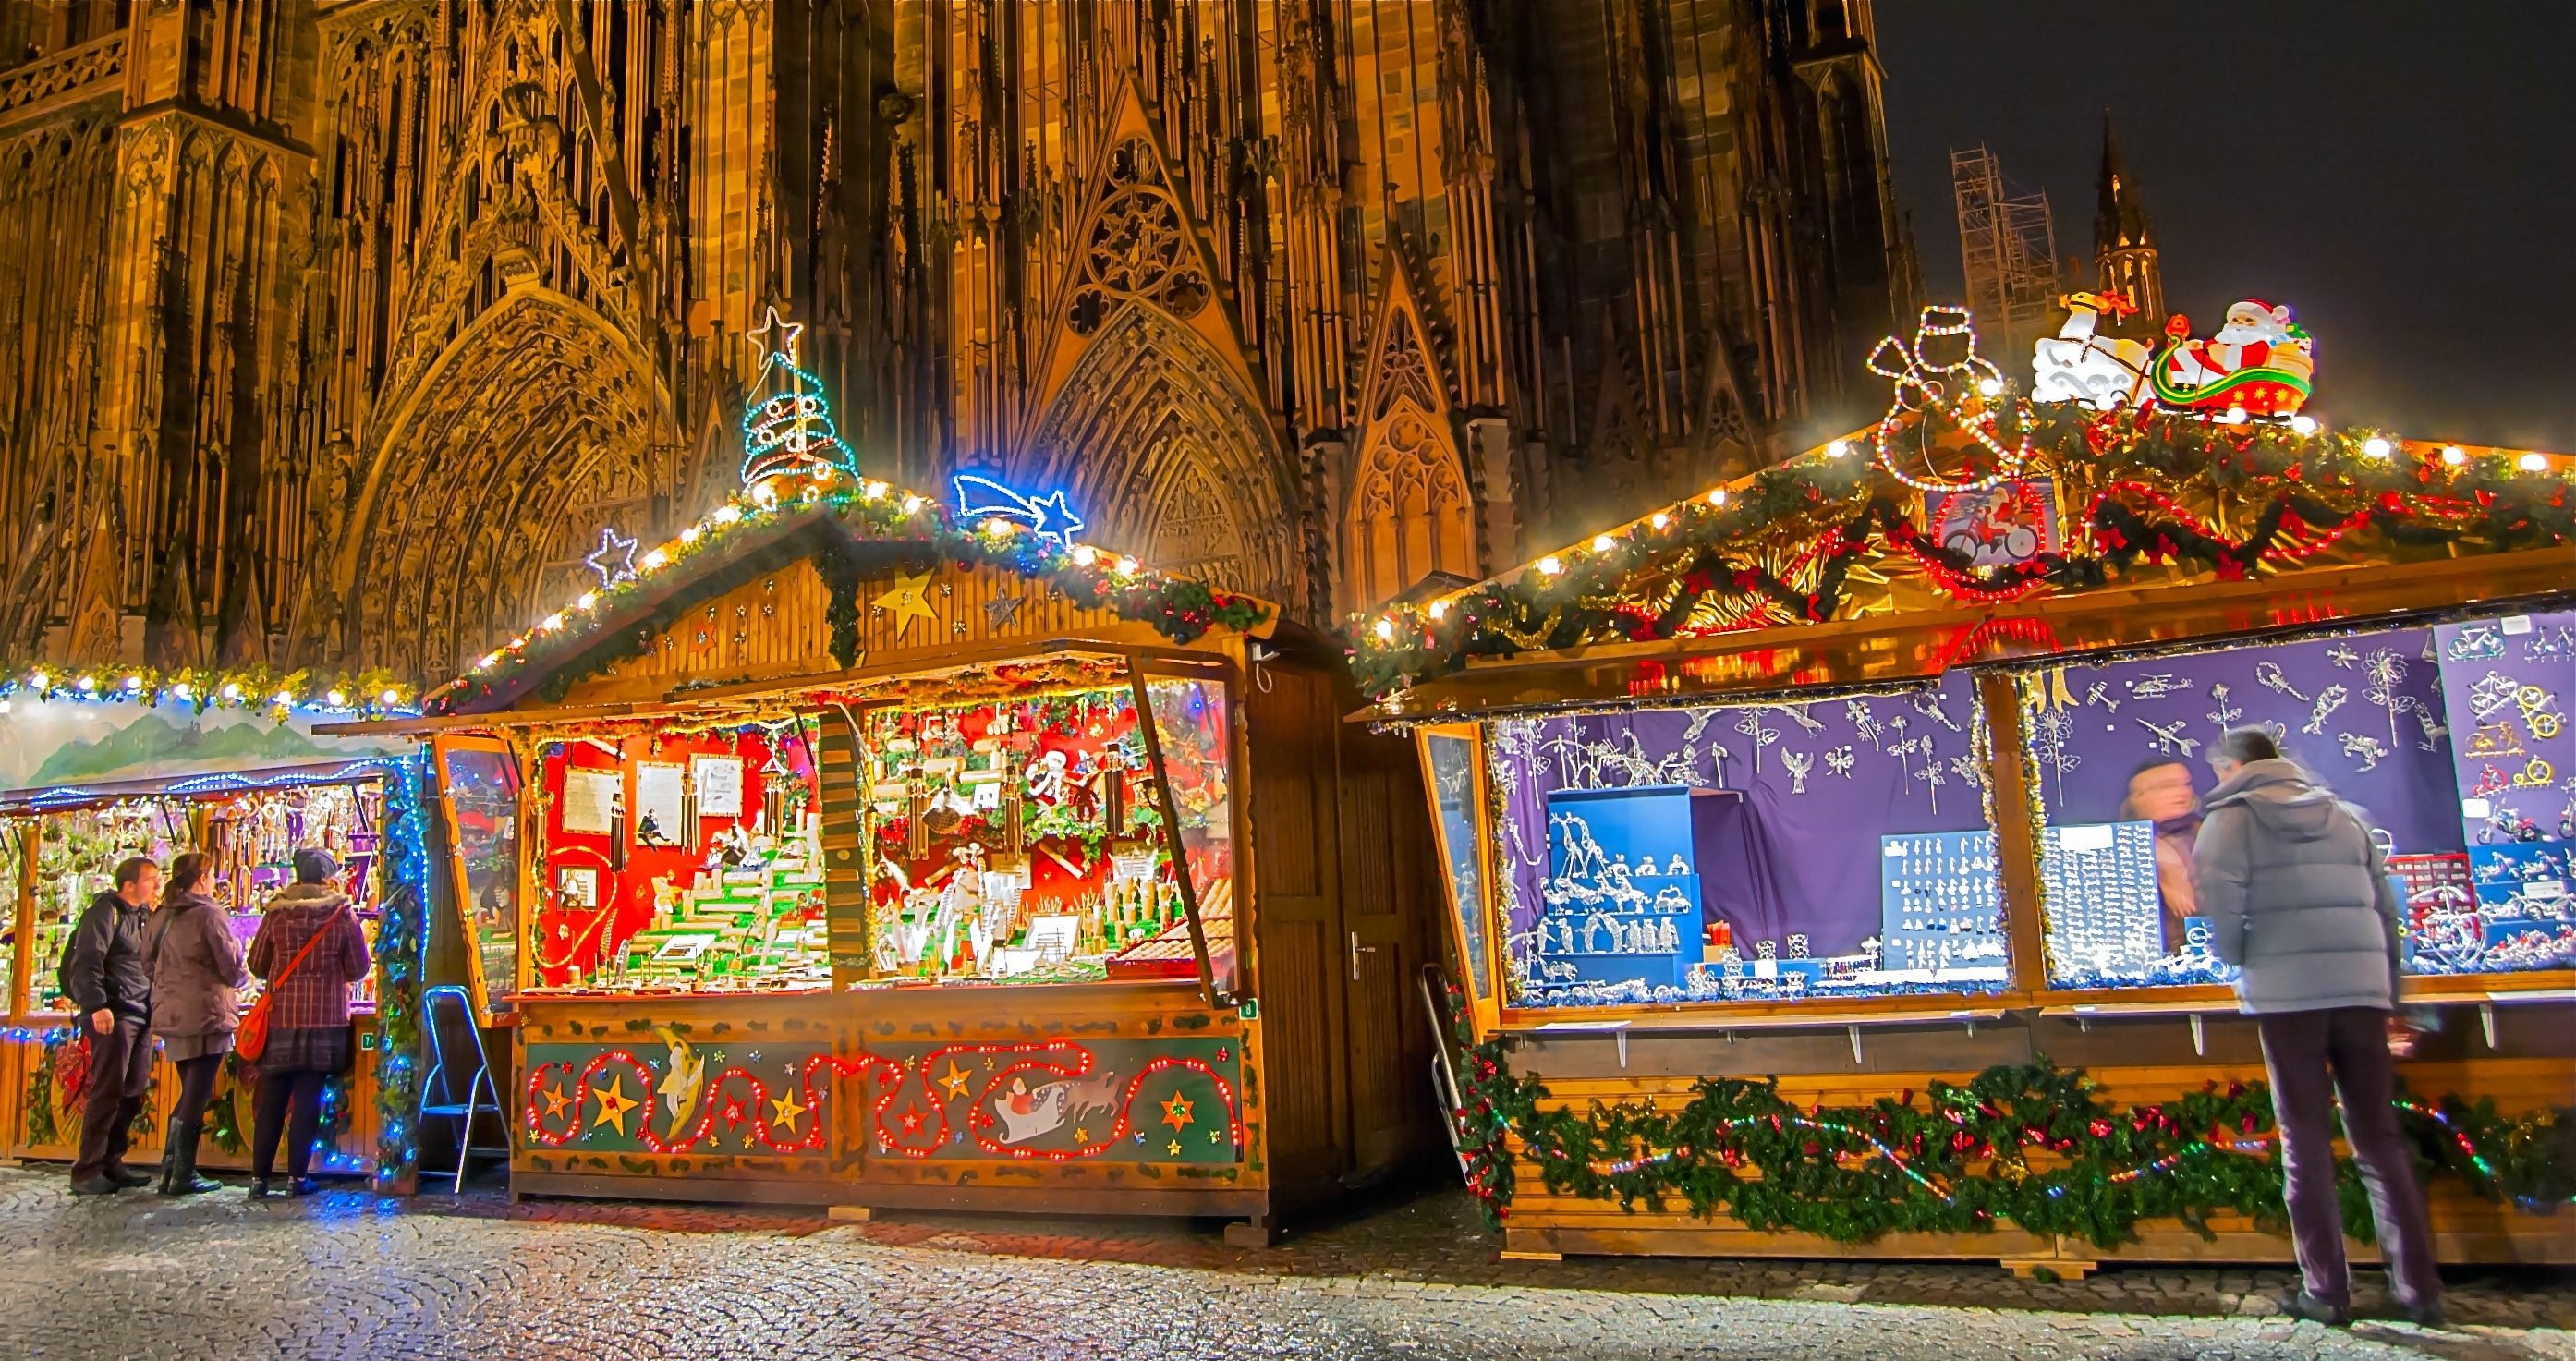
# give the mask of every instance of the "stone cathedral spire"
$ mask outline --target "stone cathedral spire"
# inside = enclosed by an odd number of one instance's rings
[[[2157,245],[2136,185],[2124,164],[2107,109],[2104,118],[2102,159],[2098,178],[2095,248],[2100,290],[2125,292],[2137,309],[2132,315],[2103,325],[2103,333],[2126,338],[2150,338],[2157,333],[2166,314]]]

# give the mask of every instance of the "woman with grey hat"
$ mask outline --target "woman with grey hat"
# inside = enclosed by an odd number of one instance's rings
[[[353,1059],[348,1000],[350,986],[367,974],[372,962],[349,897],[334,885],[340,868],[328,851],[308,848],[294,853],[295,882],[270,899],[249,951],[249,967],[269,984],[273,996],[266,1047],[256,1060],[259,1076],[252,1148],[255,1199],[269,1196],[281,1133],[288,1137],[287,1160],[291,1195],[309,1195],[318,1188],[307,1173],[319,1125],[323,1087],[328,1076],[348,1069]]]

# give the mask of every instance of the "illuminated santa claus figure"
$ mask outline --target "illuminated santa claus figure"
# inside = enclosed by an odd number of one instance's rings
[[[2188,318],[2178,314],[2167,322],[2168,344],[2158,357],[2152,376],[2155,400],[2168,406],[2219,413],[2241,411],[2250,416],[2287,416],[2296,412],[2308,396],[2314,368],[2313,341],[2294,320],[2289,307],[2247,299],[2229,307],[2224,325],[2208,339],[2191,338]]]

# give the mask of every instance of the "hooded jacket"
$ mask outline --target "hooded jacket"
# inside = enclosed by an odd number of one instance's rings
[[[150,981],[145,956],[144,930],[149,909],[128,904],[118,892],[108,891],[97,894],[79,919],[68,942],[62,969],[63,981],[77,1013],[83,1017],[107,1009],[122,1021],[148,1025],[151,1008]]]
[[[2392,1010],[2397,996],[2398,909],[2385,862],[2360,815],[2283,758],[2247,763],[2212,792],[2195,848],[2195,884],[2201,909],[2209,919],[2214,953],[2243,971],[2236,985],[2242,1012],[2264,1014],[2356,1007]]]

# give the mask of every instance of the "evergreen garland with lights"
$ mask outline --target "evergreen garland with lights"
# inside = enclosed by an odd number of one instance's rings
[[[1271,617],[1271,607],[1256,599],[1151,571],[1109,552],[1023,531],[1006,520],[964,528],[938,503],[873,482],[849,489],[828,473],[791,496],[753,492],[643,558],[645,572],[586,595],[575,610],[551,616],[539,628],[484,658],[477,668],[431,695],[423,708],[441,714],[512,693],[514,682],[533,672],[546,672],[555,695],[623,655],[571,620],[575,611],[599,619],[627,601],[668,592],[669,574],[691,563],[698,578],[721,567],[793,557],[760,529],[803,515],[818,515],[857,544],[918,551],[919,556],[969,566],[991,566],[1050,585],[1083,606],[1108,609],[1125,621],[1145,623],[1176,643],[1189,644],[1217,626],[1248,631]],[[834,660],[849,666],[858,657],[860,636],[859,570],[833,549],[815,555],[831,596],[827,611]],[[647,615],[622,625],[641,647],[700,603],[693,592],[664,594]]]
[[[367,717],[400,710],[414,692],[412,684],[380,669],[351,673],[326,674],[309,669],[182,667],[115,665],[86,668],[29,661],[0,665],[0,699],[137,703],[149,708],[165,702],[185,703],[201,714],[215,709],[265,711],[275,718],[297,710],[323,710],[339,715]]]
[[[1754,627],[1823,622],[1844,616],[1848,566],[1861,554],[1905,555],[1942,591],[1965,604],[1992,604],[2041,592],[2074,593],[2112,585],[2141,562],[2243,580],[2264,565],[2295,562],[2365,530],[2391,560],[2506,551],[2576,541],[2567,481],[2546,465],[2454,450],[2417,457],[2379,436],[2265,424],[2219,425],[2188,413],[2129,409],[2108,413],[2058,405],[2001,412],[2001,437],[2036,450],[2033,473],[2097,488],[2058,550],[2006,568],[1985,570],[1917,529],[1915,495],[1855,449],[1840,457],[1815,455],[1763,470],[1741,487],[1684,502],[1592,543],[1592,552],[1549,557],[1434,604],[1382,615],[1351,640],[1352,667],[1364,691],[1377,696],[1461,670],[1471,659],[1685,635],[1702,607],[1723,603]],[[2243,509],[2233,533],[2201,520],[2174,499],[2184,489],[2222,493]]]
[[[377,973],[375,1036],[378,1127],[374,1183],[379,1190],[408,1190],[418,1166],[418,1121],[421,1102],[421,1014],[431,867],[426,845],[428,830],[424,799],[427,756],[413,755],[394,763],[385,780],[384,832],[386,887],[374,950]]]
[[[1453,1118],[1471,1189],[1493,1226],[1507,1220],[1517,1189],[1516,1147],[1550,1192],[1662,1211],[1676,1202],[1701,1218],[1723,1214],[1756,1231],[1806,1232],[1847,1244],[1898,1232],[1987,1232],[2001,1223],[2109,1248],[2134,1239],[2142,1222],[2172,1219],[2208,1237],[2210,1215],[2233,1211],[2274,1232],[2286,1231],[2270,1095],[2263,1083],[2211,1085],[2166,1101],[2116,1109],[2083,1072],[2040,1062],[1989,1068],[1962,1084],[1932,1081],[1919,1105],[1912,1091],[1857,1107],[1799,1107],[1779,1095],[1777,1079],[1701,1078],[1678,1109],[1633,1102],[1557,1108],[1541,1078],[1510,1071],[1508,1036],[1476,1046],[1461,1024],[1453,1026],[1467,1061]],[[2576,1204],[2576,1106],[2503,1117],[2489,1101],[2399,1099],[2401,1120],[2434,1173],[2464,1178],[2482,1197],[2542,1213]],[[2365,1242],[2373,1234],[2367,1196],[2348,1158],[2337,1172],[2347,1232]],[[1463,1017],[1463,998],[1451,988],[1452,1017]]]

